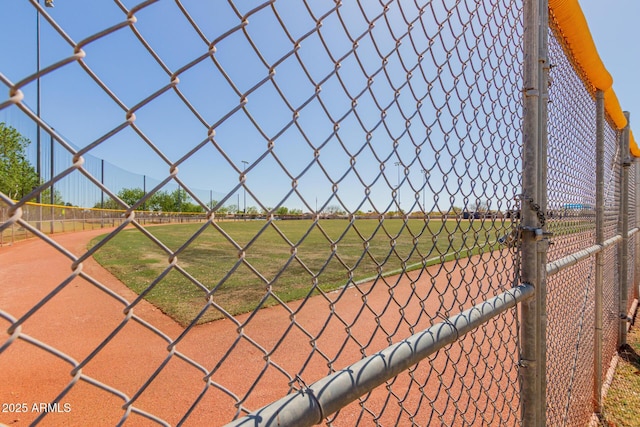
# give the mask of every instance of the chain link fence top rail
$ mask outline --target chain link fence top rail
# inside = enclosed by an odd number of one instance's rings
[[[1,71],[0,113],[41,126],[44,137],[68,152],[69,163],[17,202],[0,193],[0,202],[11,214],[0,230],[15,224],[38,236],[44,249],[34,255],[43,266],[50,261],[70,267],[70,273],[39,277],[36,286],[3,281],[0,317],[6,334],[0,343],[0,366],[12,368],[0,388],[0,400],[8,403],[16,394],[33,402],[70,403],[72,412],[23,414],[25,421],[96,423],[143,425],[221,425],[509,288],[517,282],[518,254],[505,238],[517,227],[520,159],[522,33],[520,1],[435,1],[422,5],[409,1],[314,2],[310,1],[228,2],[60,2],[53,11],[34,1],[4,3],[0,9],[23,21],[23,33],[12,35]],[[325,414],[327,424],[519,425],[518,320],[512,309],[335,414]],[[84,247],[66,247],[67,236],[45,236],[24,217],[25,202],[70,177],[84,181],[127,210],[123,224]],[[168,185],[177,185],[209,213],[206,224],[144,228],[133,211]],[[121,168],[164,178],[131,207],[118,199],[115,189],[82,161],[88,154],[107,158]],[[258,222],[218,222],[216,212],[225,204],[242,200],[270,213]],[[49,48],[38,71],[18,50],[33,51],[30,25],[37,10]],[[570,219],[570,227],[585,227],[554,250],[581,248],[593,233],[584,214]],[[297,207],[314,218],[306,221],[276,221],[272,213],[281,206]],[[94,255],[103,261],[136,295],[87,267]],[[101,301],[99,331],[82,326],[96,317],[79,302],[83,294]],[[571,295],[582,302],[588,273],[583,267],[571,274],[578,287]],[[40,384],[36,389],[25,384],[25,359],[41,360],[41,369],[27,374]],[[213,209],[193,188],[213,188],[223,195]],[[590,186],[579,188],[569,203],[593,203]],[[174,323],[142,300],[148,298],[179,321]],[[324,220],[319,214],[333,207],[344,219]],[[42,84],[42,113],[36,111],[36,84]],[[586,157],[570,158],[583,168]]]

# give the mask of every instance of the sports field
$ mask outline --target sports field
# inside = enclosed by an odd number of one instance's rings
[[[158,424],[126,408],[133,407],[173,424],[222,426],[243,410],[255,410],[291,392],[293,377],[312,383],[385,347],[486,299],[513,283],[513,257],[500,250],[487,252],[494,244],[487,245],[483,254],[368,283],[288,305],[295,315],[281,305],[188,329],[189,333],[146,301],[137,302],[134,310],[123,314],[123,307],[137,296],[89,257],[84,261],[78,275],[62,289],[60,284],[68,279],[72,260],[42,239],[30,239],[0,252],[0,265],[4,265],[5,280],[0,282],[2,308],[20,319],[47,297],[46,303],[21,325],[21,332],[57,350],[55,354],[19,338],[1,355],[0,364],[7,367],[6,388],[0,387],[0,398],[9,403],[18,396],[27,402],[48,402],[73,385],[59,402],[72,405],[72,412],[46,414],[46,425],[115,425],[128,415],[126,424],[145,426]],[[419,419],[424,425],[457,424],[514,425],[519,403],[517,384],[517,323],[511,311],[470,334],[366,396],[343,409],[332,425],[403,425]],[[111,229],[55,235],[55,241],[75,256],[83,256],[91,239]],[[68,374],[77,363],[69,364],[70,359],[83,364],[81,377]],[[38,412],[21,415],[20,422],[33,422]],[[0,423],[14,424],[15,419],[0,413]],[[279,230],[295,224],[278,220]],[[479,222],[465,232],[470,240]],[[156,236],[165,226],[148,227]],[[95,387],[94,380],[110,388]],[[401,395],[399,404],[389,403]],[[212,380],[203,386],[203,376]],[[127,253],[134,259],[143,254]]]
[[[353,221],[333,219],[315,222],[311,220],[222,222],[211,224],[194,224],[157,226],[146,228],[164,247],[154,242],[137,229],[128,229],[118,234],[96,253],[95,259],[139,295],[146,291],[145,298],[183,325],[188,324],[201,312],[210,293],[216,303],[232,315],[251,311],[260,306],[268,306],[277,303],[273,295],[285,302],[336,289],[352,282],[375,277],[379,272],[385,275],[418,268],[497,249],[496,239],[511,231],[511,222],[499,220],[448,220],[357,219]],[[211,308],[197,321],[202,323],[223,317],[221,311]],[[172,252],[177,256],[177,263],[171,264]],[[92,240],[92,245],[103,237]]]

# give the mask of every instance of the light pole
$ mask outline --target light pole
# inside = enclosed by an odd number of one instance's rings
[[[423,190],[423,210],[425,213],[426,215],[426,200],[425,193],[426,187],[428,170],[422,169],[423,177],[424,177]]]
[[[146,191],[146,175],[143,174],[143,197],[145,196],[147,192]],[[143,211],[146,211],[146,202],[145,200],[142,207]]]
[[[246,222],[246,186],[245,188],[243,183],[243,190],[244,202],[243,217]],[[243,160],[242,161],[242,162],[244,166],[243,171],[243,176],[246,170],[246,166],[248,163],[247,161]],[[244,179],[246,182],[246,175]]]
[[[51,214],[50,231],[52,235],[54,232],[55,207],[54,209],[55,202],[55,190],[53,182],[54,174],[55,161],[54,160],[54,143],[53,132],[50,135],[50,176],[52,183],[50,189],[50,198],[49,202],[51,206]],[[65,221],[64,214],[61,219],[63,226],[64,231],[64,219]],[[62,212],[66,211],[63,208]]]
[[[36,114],[39,119],[41,115],[40,86],[40,13],[38,9],[36,9],[36,67],[37,71],[36,90]],[[41,143],[40,126],[38,122],[37,128],[36,143],[37,152],[36,169],[38,180],[38,185],[40,185],[41,177]],[[41,204],[41,196],[39,192],[36,201]],[[40,229],[39,225],[38,229]]]
[[[36,89],[36,114],[39,120],[41,117],[41,103],[40,99],[41,95],[40,84],[40,11],[36,8],[36,66],[37,70]],[[36,171],[38,179],[38,185],[40,185],[42,180],[41,175],[42,175],[41,166],[42,162],[41,149],[41,137],[40,126],[38,122],[36,140],[37,155],[36,164]],[[42,205],[38,208],[39,214],[39,220],[37,224],[37,229],[41,231],[42,223]],[[45,7],[53,7],[53,0],[45,0]],[[36,197],[36,202],[40,205],[42,201],[42,198],[40,192]],[[40,0],[38,0],[38,4],[40,4]]]
[[[401,209],[400,194],[400,168],[401,162],[395,162],[394,165],[397,166],[398,177],[397,178],[397,199],[398,209],[400,214],[402,213]]]

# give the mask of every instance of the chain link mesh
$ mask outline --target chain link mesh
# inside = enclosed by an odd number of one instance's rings
[[[548,252],[548,261],[554,261],[595,244],[595,182],[592,177],[595,166],[595,96],[587,90],[582,80],[565,54],[563,46],[551,28],[549,36],[549,53],[550,69],[548,140],[548,230],[553,232],[552,243]],[[593,367],[594,277],[594,264],[591,258],[564,270],[548,279],[547,288],[547,425],[579,425],[589,418],[592,412]]]
[[[174,425],[224,424],[511,287],[517,282],[516,247],[497,241],[517,227],[515,196],[519,195],[522,37],[519,1],[411,2],[216,2],[215,6],[185,2],[101,2],[92,13],[83,3],[58,5],[53,12],[34,1],[1,6],[21,17],[38,12],[49,48],[35,74],[17,57],[1,69],[0,81],[7,94],[0,101],[0,114],[26,134],[51,139],[52,168],[43,170],[42,185],[22,197],[0,194],[4,230],[12,226],[39,239],[23,243],[37,251],[38,268],[51,268],[52,274],[1,300],[0,315],[7,333],[0,345],[0,365],[21,366],[20,360],[35,358],[49,368],[31,375],[43,388],[29,389],[20,368],[5,381],[0,397],[8,402],[14,394],[33,401],[69,403],[73,409],[69,414],[30,413],[28,421],[94,422],[97,415],[106,423]],[[335,414],[324,414],[329,425],[478,425],[519,425],[517,315],[512,309]],[[86,188],[120,209],[119,221],[100,238],[95,231],[80,245],[68,235],[46,234],[47,217],[32,220],[26,202],[55,189],[68,197],[69,188]],[[140,211],[157,195],[179,189],[207,218],[176,238],[176,228],[147,227]],[[137,200],[125,201],[120,190],[141,184],[105,180],[105,172],[86,160],[93,156],[145,176],[145,188]],[[36,83],[42,83],[44,106],[40,115],[34,108]],[[282,208],[295,210],[297,221],[280,221]],[[125,287],[94,264],[93,255],[112,271]],[[228,221],[247,214],[247,202],[256,221]],[[215,188],[217,200],[202,192],[198,188]],[[83,306],[87,294],[100,304]],[[17,276],[26,283],[31,276],[22,270]],[[68,18],[83,15],[82,27]],[[57,264],[71,269],[63,274],[54,269]],[[54,113],[53,109],[68,109],[67,117]],[[134,257],[136,266],[118,267]],[[166,300],[180,301],[168,310]],[[100,315],[100,328],[90,320]],[[172,313],[176,323],[158,310]]]
[[[609,239],[618,234],[618,223],[620,212],[620,200],[618,196],[620,187],[620,152],[619,135],[611,125],[605,127],[604,160],[605,169],[604,196],[604,218],[603,231],[605,239]],[[617,351],[619,290],[618,286],[603,286],[603,331],[602,372],[606,375],[610,364]],[[604,254],[603,283],[619,283],[619,270],[618,249],[617,245],[606,248]]]
[[[628,260],[627,281],[628,285],[627,292],[627,299],[628,305],[625,311],[627,314],[631,308],[633,301],[639,297],[638,292],[638,286],[635,274],[636,254],[638,234],[636,233],[629,237],[628,244],[628,250],[627,254]],[[634,229],[638,226],[637,221],[636,190],[637,192],[636,181],[637,176],[634,166],[637,167],[633,162],[628,169],[628,228],[630,231]]]
[[[548,155],[548,213],[549,219],[548,230],[553,233],[553,242],[547,254],[550,262],[595,244],[595,182],[592,175],[595,168],[595,135],[596,127],[594,95],[588,92],[581,78],[576,73],[570,61],[565,55],[562,45],[550,29],[549,42],[549,60],[551,65],[549,94]]]
[[[567,54],[556,27],[552,22],[549,34],[550,81],[548,170],[548,229],[554,233],[548,255],[550,261],[559,260],[596,245],[596,185],[593,174],[596,169],[596,89],[588,84]],[[589,257],[563,269],[549,278],[547,285],[547,425],[586,425],[594,410],[594,372],[595,264],[594,257]],[[602,227],[605,241],[621,234],[620,204],[622,196],[629,199],[629,225],[635,224],[635,169],[631,167],[628,194],[622,188],[621,165],[627,153],[621,152],[620,133],[607,117],[604,129],[604,221]],[[603,250],[602,374],[605,382],[608,369],[618,351],[620,261],[619,241]],[[629,240],[629,260],[628,281],[633,284],[635,268],[635,236]],[[633,301],[635,286],[629,285],[629,309]]]
[[[27,157],[38,166],[38,183],[0,196],[0,247],[4,279],[0,285],[0,368],[9,373],[0,388],[0,402],[29,403],[22,415],[0,413],[1,423],[168,425],[223,425],[309,384],[507,290],[520,281],[519,210],[533,208],[551,235],[548,262],[560,260],[595,245],[596,94],[569,58],[553,23],[549,31],[550,84],[549,88],[547,209],[540,200],[519,201],[522,163],[522,2],[501,0],[416,3],[401,0],[342,2],[282,1],[170,2],[63,2],[54,11],[32,0],[0,5],[20,26],[0,30],[13,41],[1,47],[9,60],[0,64],[0,120],[32,141]],[[515,308],[500,315],[333,414],[322,414],[327,425],[521,425],[519,314]],[[593,412],[595,263],[590,256],[550,276],[547,285],[547,425],[584,425]],[[605,127],[604,239],[619,235],[622,192],[620,134],[608,121]],[[604,248],[603,373],[617,350],[620,259],[617,243]],[[27,31],[36,15],[43,34],[42,64],[34,67],[25,51],[41,50]],[[637,227],[635,163],[629,175],[629,229]],[[630,306],[636,296],[635,267],[628,270]],[[629,239],[628,263],[634,267],[638,233]],[[17,235],[36,238],[14,244]]]

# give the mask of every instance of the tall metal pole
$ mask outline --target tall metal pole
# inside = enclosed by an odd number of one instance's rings
[[[38,9],[36,9],[36,66],[37,70],[36,89],[36,114],[39,119],[41,116],[41,103],[40,96],[41,98],[40,79],[40,13]],[[38,178],[38,185],[40,185],[41,177],[41,144],[40,125],[38,124],[37,128],[36,143],[37,153],[36,166],[36,170]],[[41,204],[41,195],[37,194],[37,202]]]
[[[40,13],[38,9],[36,9],[36,66],[37,70],[36,87],[36,114],[39,119],[41,118],[41,97],[40,74]],[[38,123],[37,127],[36,144],[37,155],[36,162],[36,171],[38,179],[38,185],[42,184],[42,158],[41,135],[40,125]],[[36,229],[41,230],[42,224],[42,206],[38,207],[39,216]],[[45,0],[45,7],[53,7],[53,0]],[[38,204],[42,203],[41,193],[37,193],[36,200]],[[38,0],[38,4],[40,4],[40,0]],[[53,193],[53,188],[51,190]]]
[[[146,195],[146,175],[143,175],[143,196]],[[145,200],[142,207],[143,211],[146,211],[146,202]]]
[[[54,230],[55,210],[54,206],[55,204],[55,188],[53,183],[55,162],[54,155],[54,141],[53,134],[50,134],[50,177],[52,183],[50,189],[50,196],[51,214],[50,231],[53,235]],[[64,218],[61,219],[64,221]]]
[[[101,159],[101,184],[105,185],[104,184],[104,159]],[[101,191],[101,208],[104,209],[104,191]]]
[[[36,9],[36,66],[37,70],[36,89],[36,114],[39,119],[41,116],[41,103],[40,98],[41,94],[40,85],[40,13],[38,9]],[[41,156],[41,143],[40,126],[38,122],[37,128],[36,143],[36,170],[39,186],[42,182],[41,176],[41,165],[42,161]],[[41,231],[42,225],[42,206],[39,205],[42,203],[41,193],[38,193],[36,197],[36,202],[39,204],[38,209],[38,214],[37,229]]]
[[[101,183],[104,187],[104,159],[101,159]],[[101,209],[104,209],[104,192],[105,191],[101,190]],[[105,227],[104,226],[104,211],[100,211],[101,223],[101,228]]]
[[[243,212],[243,217],[246,222],[246,188],[243,188],[244,205]],[[246,170],[246,166],[248,163],[247,161],[243,160],[242,159],[243,166],[244,164],[243,171],[243,175],[245,174]],[[245,179],[246,181],[246,176]]]
[[[540,292],[538,280],[540,265],[538,257],[537,232],[541,226],[539,221],[540,205],[538,184],[540,179],[539,161],[540,117],[540,98],[541,92],[540,81],[540,30],[541,0],[525,0],[523,11],[524,32],[523,93],[523,141],[521,213],[521,280],[533,286],[535,290],[535,295],[521,303],[521,347],[519,375],[521,383],[521,417],[523,427],[536,427],[545,423],[539,417],[541,402],[539,368],[544,361],[539,360],[539,339],[538,330],[539,324],[538,299],[544,297]]]
[[[426,199],[425,195],[427,179],[427,170],[425,170],[423,169],[422,171],[424,179],[423,182],[423,195],[422,193],[423,199],[423,210],[425,213],[426,215]]]
[[[620,282],[619,287],[619,315],[620,319],[619,323],[618,346],[621,347],[627,343],[628,278],[628,220],[629,214],[628,210],[629,194],[629,179],[628,179],[630,163],[629,142],[629,112],[624,112],[627,119],[627,124],[620,135],[621,183],[619,221],[619,231],[622,236],[622,240],[619,249],[620,270],[619,277]]]
[[[593,397],[594,403],[594,413],[601,414],[602,406],[603,364],[602,360],[603,332],[603,279],[604,257],[603,250],[595,254],[595,313],[594,336],[594,366],[595,364]],[[595,236],[597,245],[604,246],[604,179],[604,133],[605,117],[604,92],[599,89],[596,93],[596,221]]]
[[[50,204],[53,205],[55,204],[55,191],[53,181],[55,175],[54,171],[55,165],[54,148],[54,141],[53,134],[50,134],[50,176],[52,183],[50,189]]]
[[[395,162],[394,165],[397,166],[397,174],[398,172],[397,181],[397,191],[396,193],[398,208],[400,216],[402,212],[401,210],[400,193],[400,168],[401,162]]]

